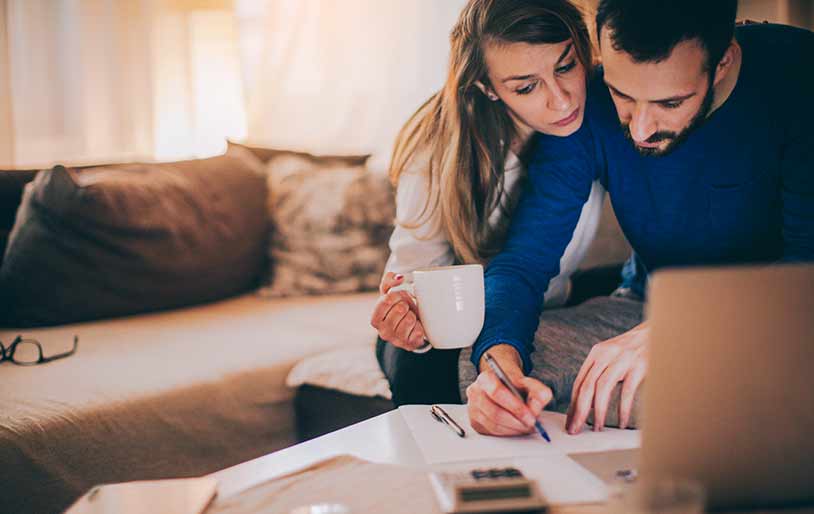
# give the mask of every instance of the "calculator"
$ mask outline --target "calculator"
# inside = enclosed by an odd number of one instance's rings
[[[537,483],[525,477],[520,470],[512,467],[502,468],[477,469],[470,471],[439,471],[430,473],[430,480],[442,510],[447,513],[473,513],[515,511],[534,512],[546,512],[546,504],[539,491]]]

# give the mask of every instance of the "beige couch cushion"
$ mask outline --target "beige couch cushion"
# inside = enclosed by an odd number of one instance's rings
[[[74,334],[80,336],[77,355],[41,366],[23,367],[4,362],[0,369],[0,463],[0,480],[8,494],[0,495],[0,512],[50,512],[63,507],[94,483],[159,477],[200,475],[273,451],[294,442],[293,390],[285,386],[285,379],[294,364],[304,357],[337,348],[361,345],[369,348],[376,335],[368,322],[377,294],[269,300],[250,295],[198,307],[118,319],[21,332],[42,342],[47,355],[68,349]],[[9,343],[20,330],[2,330],[0,340]]]

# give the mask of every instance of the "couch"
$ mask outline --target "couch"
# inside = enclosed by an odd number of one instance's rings
[[[74,356],[38,366],[24,367],[5,362],[0,367],[0,380],[4,393],[0,399],[0,482],[4,485],[0,500],[0,512],[59,512],[95,484],[141,479],[198,476],[256,457],[392,409],[387,385],[373,358],[374,333],[368,318],[378,295],[374,292],[266,299],[252,287],[222,299],[191,305],[50,326],[20,328],[9,321],[0,330],[0,340],[7,345],[18,333],[41,342],[50,354],[66,350],[77,335],[80,347]],[[607,215],[585,267],[605,270],[586,282],[615,282],[617,267],[628,251],[608,205]],[[38,171],[0,171],[0,244],[4,245],[25,185],[36,177]],[[283,151],[251,148],[254,157],[263,162]],[[364,156],[322,158],[361,164]]]

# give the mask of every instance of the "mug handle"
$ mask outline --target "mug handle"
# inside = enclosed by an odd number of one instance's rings
[[[405,281],[400,285],[392,287],[388,292],[397,291],[406,291],[411,295],[416,303],[418,301],[416,296],[411,272],[410,274],[405,274]],[[422,346],[414,350],[410,350],[412,353],[419,354],[427,353],[432,347],[429,341],[428,342],[425,337],[425,344]]]

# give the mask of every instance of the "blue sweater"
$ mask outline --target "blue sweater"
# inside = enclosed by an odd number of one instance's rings
[[[473,349],[472,360],[476,367],[487,348],[504,342],[519,350],[527,374],[531,369],[530,355],[548,281],[559,273],[559,261],[574,230],[593,181],[598,178],[607,190],[621,227],[647,272],[666,267],[814,259],[814,72],[811,59],[814,54],[814,32],[777,25],[758,24],[738,27],[735,34],[742,48],[742,66],[737,84],[727,101],[671,153],[662,157],[641,156],[624,136],[601,70],[590,80],[584,125],[574,134],[565,138],[539,136],[529,169],[529,183],[514,214],[504,250],[489,263],[485,276],[486,314],[484,327]]]

